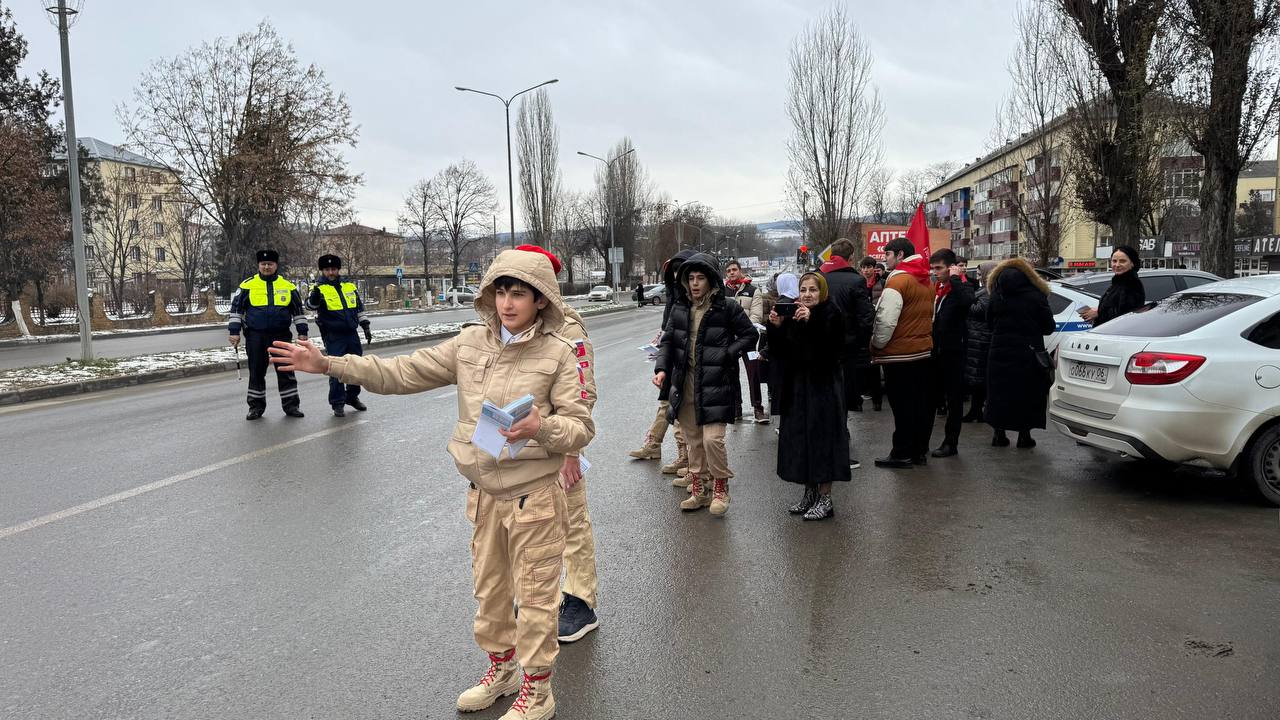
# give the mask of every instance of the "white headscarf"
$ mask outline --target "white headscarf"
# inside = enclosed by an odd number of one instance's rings
[[[776,289],[779,297],[787,297],[793,299],[799,298],[799,277],[793,273],[783,273],[778,276],[776,283]]]

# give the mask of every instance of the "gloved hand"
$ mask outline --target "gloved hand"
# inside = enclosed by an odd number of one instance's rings
[[[361,325],[366,341],[366,343],[372,343],[372,338],[370,324],[367,322]]]

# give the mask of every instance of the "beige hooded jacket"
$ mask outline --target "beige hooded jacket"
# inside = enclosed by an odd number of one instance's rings
[[[481,490],[505,500],[525,495],[557,479],[564,454],[577,453],[591,441],[595,431],[591,413],[595,388],[578,364],[589,360],[588,340],[571,340],[559,332],[567,319],[550,262],[543,255],[510,249],[499,254],[486,273],[475,307],[483,322],[464,327],[459,335],[436,346],[393,358],[350,355],[332,358],[328,375],[380,394],[409,394],[457,384],[458,421],[447,447],[461,474]],[[500,407],[527,394],[531,394],[543,420],[538,434],[512,459],[504,449],[500,461],[472,446],[471,438],[485,398]],[[507,344],[502,343],[500,321],[496,312],[494,280],[502,275],[516,278],[538,289],[549,301],[531,328]]]

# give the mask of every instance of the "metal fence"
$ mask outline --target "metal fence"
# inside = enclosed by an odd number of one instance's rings
[[[205,308],[204,304],[206,299],[201,295],[197,294],[189,298],[172,298],[166,300],[165,310],[169,315],[196,314],[203,312]]]

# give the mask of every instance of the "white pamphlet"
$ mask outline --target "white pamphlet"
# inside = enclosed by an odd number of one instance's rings
[[[486,400],[482,404],[481,413],[471,439],[473,444],[488,453],[496,459],[500,459],[503,447],[507,447],[512,458],[527,444],[527,439],[510,443],[498,430],[509,430],[511,426],[527,415],[532,407],[534,398],[530,395],[526,395],[501,408]]]

